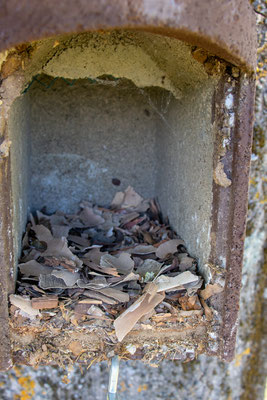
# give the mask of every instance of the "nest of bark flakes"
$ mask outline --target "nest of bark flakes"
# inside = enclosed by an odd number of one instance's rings
[[[201,296],[203,281],[197,270],[197,261],[189,256],[184,242],[170,227],[167,219],[163,219],[157,200],[145,200],[130,187],[124,192],[117,192],[109,208],[94,206],[87,202],[81,203],[81,210],[76,214],[70,216],[58,211],[52,215],[46,215],[42,212],[36,212],[36,216],[28,223],[22,244],[22,254],[20,260],[16,294],[10,296],[11,312],[32,320],[40,319],[46,321],[55,319],[58,313],[62,313],[62,306],[67,311],[71,322],[77,326],[86,322],[103,322],[103,326],[115,329],[116,340],[120,342],[133,328],[138,321],[173,322],[180,317],[202,316],[204,311],[207,319],[211,318],[211,311]]]

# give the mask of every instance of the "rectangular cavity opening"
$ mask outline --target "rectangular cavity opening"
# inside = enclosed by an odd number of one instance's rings
[[[49,214],[58,210],[68,213],[76,212],[82,200],[104,206],[109,204],[117,191],[124,191],[130,184],[143,198],[157,198],[164,216],[168,216],[171,226],[185,242],[188,253],[198,261],[198,273],[205,278],[203,266],[209,259],[212,204],[214,137],[212,122],[212,107],[216,78],[209,76],[201,64],[192,57],[192,48],[179,41],[141,32],[114,33],[108,35],[88,34],[58,39],[56,46],[53,38],[31,45],[34,50],[31,61],[24,71],[25,83],[23,92],[13,103],[9,111],[8,126],[8,136],[12,142],[11,153],[12,202],[15,268],[21,251],[21,240],[30,213],[43,209]],[[146,339],[154,352],[159,352],[158,339],[166,343],[185,360],[204,350],[207,343],[207,331],[212,325],[202,309],[198,317],[179,317],[170,324],[166,323],[161,327],[150,321],[150,331],[139,325],[127,336],[123,346],[133,343],[142,347]],[[56,337],[51,339],[54,321],[45,323],[45,330],[60,355],[62,344],[71,337],[90,349],[95,347],[101,355],[106,345],[100,339],[98,326],[86,326],[89,333],[85,339],[83,326],[73,328],[72,322],[64,320],[63,314],[58,323],[61,327]],[[16,334],[24,326],[34,349],[42,347],[44,339],[41,330],[44,322],[17,321],[11,338],[17,347],[23,346],[25,350],[24,363],[33,352],[24,338]]]
[[[213,140],[211,121],[211,104],[213,85],[204,84],[184,92],[182,98],[178,100],[168,91],[158,87],[138,88],[128,79],[116,79],[105,77],[94,82],[87,79],[72,81],[41,76],[33,84],[30,89],[15,101],[11,109],[8,125],[10,138],[13,144],[11,155],[13,190],[14,219],[18,253],[21,236],[28,214],[44,207],[48,213],[58,211],[73,212],[77,209],[81,200],[88,200],[97,204],[108,205],[118,190],[125,190],[129,184],[145,198],[154,197],[158,198],[164,214],[169,216],[171,225],[185,241],[191,254],[199,259],[200,265],[207,260],[209,253],[209,241],[212,194],[212,174]],[[121,182],[119,186],[113,184],[114,180]]]

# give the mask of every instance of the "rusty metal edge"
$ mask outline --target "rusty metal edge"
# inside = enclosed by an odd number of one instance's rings
[[[241,285],[244,244],[246,229],[248,193],[251,153],[253,133],[255,90],[255,77],[251,76],[247,78],[246,74],[241,76],[238,87],[238,91],[236,109],[236,122],[234,136],[233,160],[231,201],[230,206],[231,212],[228,237],[232,247],[228,246],[226,283],[224,294],[223,322],[221,335],[222,339],[221,356],[224,360],[229,361],[233,359],[235,352],[235,342],[238,324],[239,301]]]
[[[222,0],[218,1],[212,0],[178,0],[174,2],[155,0],[152,7],[148,0],[119,0],[111,3],[107,0],[79,0],[74,3],[67,0],[61,0],[55,7],[54,0],[49,0],[42,2],[35,0],[29,2],[25,0],[4,0],[1,5],[0,24],[0,50],[4,50],[19,44],[55,35],[105,29],[138,29],[173,37],[203,48],[217,56],[248,70],[254,70],[256,65],[256,40],[255,17],[251,6],[248,1],[240,0]]]
[[[218,296],[217,309],[222,316],[220,331],[219,350],[214,353],[210,352],[211,355],[218,355],[224,360],[230,362],[235,356],[235,345],[238,323],[239,301],[241,285],[243,256],[246,225],[248,193],[249,176],[253,130],[253,119],[255,88],[255,79],[253,75],[242,74],[235,86],[234,102],[235,116],[235,124],[231,133],[231,145],[224,157],[224,168],[233,183],[227,188],[220,187],[214,181],[213,186],[213,204],[212,219],[211,248],[210,262],[219,265],[224,257],[226,270],[224,291]],[[215,103],[220,104],[225,100],[226,87],[229,78],[225,76],[219,84],[214,99]],[[218,160],[216,152],[218,146],[219,132],[223,124],[222,118],[217,106],[217,115],[214,117],[217,125],[217,135],[214,156]]]

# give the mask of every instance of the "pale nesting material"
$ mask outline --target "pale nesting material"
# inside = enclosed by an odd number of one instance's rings
[[[23,297],[19,295],[11,294],[9,297],[10,303],[21,310],[22,312],[26,313],[28,317],[32,319],[40,315],[39,311],[35,309],[31,306],[31,300],[28,298]]]
[[[125,336],[132,330],[135,325],[143,316],[147,314],[157,306],[164,299],[165,295],[157,293],[157,285],[153,283],[147,284],[141,297],[139,298],[117,318],[114,322],[114,324],[116,335],[119,341],[122,341]]]
[[[176,290],[180,287],[186,284],[193,282],[197,282],[199,279],[199,277],[193,274],[189,271],[186,271],[176,276],[172,277],[164,275],[159,276],[155,281],[158,287],[157,292],[168,291]]]

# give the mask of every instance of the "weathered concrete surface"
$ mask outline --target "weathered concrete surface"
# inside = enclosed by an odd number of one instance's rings
[[[167,1],[157,0],[153,1],[153,7],[150,0],[118,0],[111,3],[106,0],[80,0],[76,2],[74,8],[69,0],[61,0],[55,8],[53,0],[49,0],[40,3],[39,0],[12,2],[5,0],[2,5],[2,12],[0,16],[1,33],[0,37],[1,49],[9,48],[15,44],[34,40],[55,35],[64,32],[75,32],[121,28],[138,28],[156,33],[164,31],[167,25],[168,35],[189,43],[193,43],[209,51],[218,56],[239,66],[251,69],[255,69],[256,59],[254,51],[256,43],[256,37],[254,29],[255,18],[248,1],[240,0],[201,0],[185,0]]]

